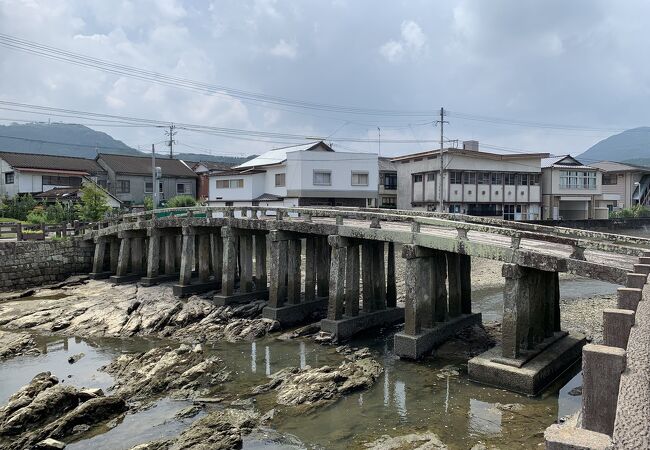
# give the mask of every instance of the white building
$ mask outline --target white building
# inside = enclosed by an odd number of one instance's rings
[[[397,209],[413,209],[439,211],[440,198],[438,193],[442,192],[442,211],[474,215],[502,217],[508,220],[533,220],[541,218],[541,189],[540,185],[541,159],[549,155],[536,153],[498,154],[479,151],[477,141],[465,141],[462,149],[448,148],[442,150],[443,175],[440,183],[440,150],[435,150],[401,156],[393,159],[397,169]]]
[[[608,217],[608,210],[606,206],[599,206],[600,202],[604,200],[602,196],[602,171],[598,168],[585,165],[569,155],[551,158],[547,158],[542,161],[543,211],[543,219],[555,220],[559,219],[566,220],[578,220]]]
[[[229,206],[351,206],[363,207],[376,205],[378,181],[378,158],[376,154],[366,153],[336,152],[323,141],[271,150],[228,171],[210,174],[208,202],[210,205]]]

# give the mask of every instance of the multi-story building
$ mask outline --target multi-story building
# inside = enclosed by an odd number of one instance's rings
[[[415,209],[500,217],[510,220],[530,220],[539,219],[541,215],[541,189],[540,185],[541,159],[549,154],[534,153],[500,154],[479,151],[478,141],[465,141],[462,148],[447,148],[400,156],[392,159],[397,169],[397,209]],[[440,177],[440,156],[442,152],[442,177]]]
[[[650,167],[645,167],[631,164],[608,161],[601,161],[589,165],[602,171],[602,195],[601,206],[607,207],[611,211],[624,208],[628,208],[638,204],[646,206],[650,205]]]
[[[99,154],[96,159],[97,163],[108,173],[106,186],[109,192],[113,194],[128,206],[143,205],[145,196],[153,196],[152,161],[151,157],[142,157],[111,154]],[[177,159],[161,158],[156,158],[156,166],[161,168],[161,177],[158,181],[159,200],[167,200],[177,195],[189,195],[196,198],[196,185],[197,175],[183,162]]]
[[[552,158],[547,158],[542,161],[542,182],[543,212],[542,219],[547,220],[579,220],[597,218],[608,218],[607,208],[599,205],[602,200],[602,171],[595,167],[585,165],[571,156],[561,156]]]
[[[383,157],[378,157],[379,171],[379,176],[378,199],[377,206],[383,208],[391,208],[393,209],[397,207],[397,170],[391,158]]]
[[[355,206],[359,207],[376,206],[378,179],[378,159],[376,154],[365,153],[336,152],[324,142],[317,142],[271,150],[230,170],[210,174],[208,203],[212,205],[311,206]]]

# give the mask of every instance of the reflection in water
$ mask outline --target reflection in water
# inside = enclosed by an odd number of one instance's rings
[[[256,373],[257,371],[257,360],[256,362],[257,355],[256,342],[252,342],[251,345],[251,369],[252,373]]]
[[[445,406],[445,413],[447,414],[449,411],[449,393],[450,389],[449,376],[447,376],[446,379],[446,387]]]
[[[300,365],[299,364],[300,369],[304,369],[306,366],[306,352],[305,343],[302,341],[300,341],[299,345]]]
[[[271,374],[270,355],[270,348],[269,346],[265,346],[265,374],[268,376],[272,375]]]
[[[501,432],[501,426],[502,414],[500,410],[496,408],[494,404],[472,399],[470,399],[469,426],[472,431],[482,434],[496,434]]]
[[[389,376],[389,372],[387,368],[384,373],[384,406],[388,408],[390,401],[390,389]]]
[[[405,383],[401,381],[395,381],[394,388],[394,399],[396,408],[399,415],[402,419],[405,419],[407,415],[406,402],[406,396]]]

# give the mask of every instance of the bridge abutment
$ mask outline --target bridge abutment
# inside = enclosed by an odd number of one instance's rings
[[[385,242],[366,240],[361,241],[336,235],[332,235],[328,237],[331,248],[330,280],[327,318],[321,321],[321,330],[332,334],[335,341],[343,341],[362,331],[372,328],[390,325],[404,321],[404,309],[393,305],[388,306],[386,281]],[[394,261],[389,263],[389,279],[394,277]],[[359,282],[361,278],[362,308],[359,312]],[[361,262],[359,258],[359,246],[361,250]],[[394,250],[388,254],[394,258]]]
[[[429,249],[413,245],[404,245],[402,253],[406,265],[405,276],[406,295],[405,300],[405,326],[404,331],[396,334],[394,340],[394,353],[400,357],[410,359],[419,359],[462,329],[466,327],[481,323],[481,314],[471,314],[470,260],[468,256]],[[448,291],[445,283],[448,277]]]
[[[511,264],[504,264],[502,272],[505,278],[504,297],[504,310],[502,326],[502,344],[470,360],[468,364],[469,377],[474,381],[529,395],[536,395],[580,359],[582,347],[587,343],[583,335],[572,335],[560,329],[559,292],[559,280],[558,273],[554,271],[547,271]]]

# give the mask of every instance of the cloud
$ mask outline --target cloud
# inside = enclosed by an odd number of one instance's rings
[[[271,55],[283,58],[291,59],[295,59],[297,56],[297,48],[298,46],[296,42],[290,43],[286,42],[283,38],[275,45],[269,51]]]
[[[416,22],[410,20],[402,22],[401,27],[401,40],[390,40],[380,47],[380,53],[385,59],[391,63],[395,63],[399,62],[407,55],[414,58],[420,56],[426,51],[427,45],[427,39],[421,28]]]

